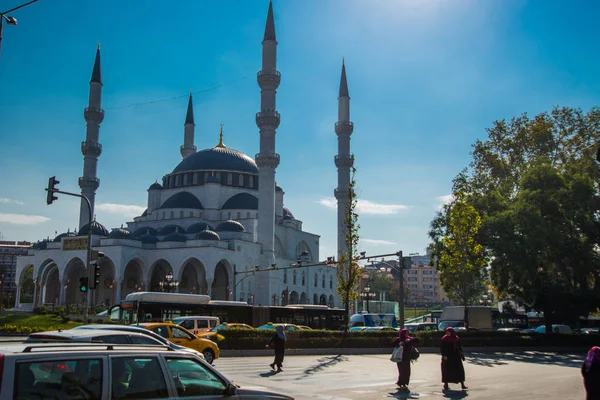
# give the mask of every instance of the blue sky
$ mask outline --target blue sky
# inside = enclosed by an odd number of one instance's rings
[[[450,191],[452,178],[469,162],[470,145],[478,138],[483,139],[494,120],[552,109],[555,105],[579,107],[586,110],[598,103],[600,60],[596,26],[600,3],[592,1],[366,0],[274,0],[278,50],[278,70],[283,74],[276,105],[282,116],[277,135],[277,152],[282,156],[276,179],[286,192],[285,203],[304,224],[304,229],[321,235],[321,258],[336,253],[336,212],[329,206],[337,179],[333,158],[338,146],[333,127],[337,117],[337,98],[342,56],[346,61],[354,132],[350,146],[355,155],[360,202],[361,248],[371,255],[397,251],[422,252],[428,243],[427,229],[436,210]],[[15,13],[19,26],[4,26],[0,71],[0,230],[5,240],[37,240],[78,227],[79,200],[65,196],[47,207],[44,190],[49,176],[57,175],[62,190],[79,192],[77,181],[83,166],[80,144],[86,136],[83,116],[97,41],[101,41],[104,119],[99,136],[103,149],[98,166],[97,219],[109,228],[120,226],[146,207],[148,186],[179,164],[188,91],[193,88],[196,123],[196,145],[201,149],[216,145],[220,123],[224,123],[225,144],[252,156],[258,152],[259,134],[253,118],[261,103],[255,76],[261,65],[261,44],[268,2],[235,0],[208,1],[80,2],[42,0]],[[19,4],[19,0],[2,1],[2,10]]]

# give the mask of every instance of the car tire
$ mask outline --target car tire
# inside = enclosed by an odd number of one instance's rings
[[[215,354],[214,354],[213,350],[209,349],[205,349],[202,353],[203,354],[205,359],[208,363],[212,365],[214,361]]]

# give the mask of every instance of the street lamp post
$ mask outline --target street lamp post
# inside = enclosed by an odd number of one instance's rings
[[[171,292],[176,290],[179,285],[179,282],[175,280],[173,274],[170,270],[165,277],[164,281],[159,282],[159,285],[161,289],[161,291],[166,292]]]
[[[377,293],[371,292],[370,284],[369,286],[368,282],[360,296],[362,299],[366,300],[366,304],[367,312],[368,314],[370,312],[369,307],[369,301],[375,298]]]
[[[4,12],[0,12],[0,50],[1,52],[2,38],[2,28],[5,20],[7,24],[12,25],[17,25],[17,19],[11,16],[7,15],[8,14],[19,9],[29,5],[38,1],[39,0],[33,0],[21,5],[5,11]]]

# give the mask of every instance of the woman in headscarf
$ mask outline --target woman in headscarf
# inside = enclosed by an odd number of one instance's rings
[[[284,357],[285,342],[287,340],[285,332],[285,327],[282,325],[278,325],[269,343],[265,346],[266,348],[273,347],[275,352],[274,362],[269,365],[274,371],[277,365],[277,372],[282,372],[282,365]]]
[[[600,399],[600,347],[595,346],[590,349],[581,369],[581,372],[583,376],[584,384],[587,396],[587,400],[593,400]]]
[[[402,362],[397,362],[398,374],[398,379],[396,383],[399,387],[400,390],[410,392],[408,385],[410,381],[411,369],[411,359],[412,349],[414,345],[418,340],[418,339],[409,336],[409,329],[403,328],[398,332],[398,336],[393,340],[392,344],[395,346],[403,346],[402,357]]]
[[[465,379],[465,373],[463,364],[464,356],[462,346],[459,338],[455,331],[451,326],[446,329],[446,334],[442,337],[441,352],[442,358],[441,367],[443,387],[445,391],[449,389],[448,383],[460,383],[462,391],[467,389],[464,383]]]

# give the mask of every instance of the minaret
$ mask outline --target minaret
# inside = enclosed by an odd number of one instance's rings
[[[275,170],[279,163],[279,156],[275,151],[275,134],[280,122],[280,116],[276,109],[276,90],[280,83],[280,74],[276,68],[276,54],[277,44],[275,30],[272,1],[270,1],[262,46],[262,69],[258,72],[257,80],[261,90],[261,107],[260,112],[256,114],[256,123],[260,132],[260,152],[254,157],[259,170],[258,241],[262,246],[261,268],[267,268],[275,262],[274,249],[275,209]],[[260,304],[266,305],[270,304],[269,293],[269,288],[262,285],[267,283],[257,279],[258,283],[257,294],[264,294],[266,298],[259,298]]]
[[[343,60],[342,65],[341,77],[338,101],[338,120],[335,124],[335,131],[338,137],[338,154],[335,158],[335,164],[338,170],[338,186],[334,193],[337,200],[338,222],[338,260],[347,249],[345,241],[346,229],[345,223],[347,200],[348,202],[348,189],[350,181],[350,171],[354,163],[354,159],[350,152],[350,137],[353,131],[353,124],[350,120],[350,100],[347,83],[345,65]]]
[[[185,158],[190,155],[196,152],[196,147],[194,144],[194,131],[195,127],[193,110],[192,91],[190,90],[188,105],[184,127],[184,144],[180,147],[180,151],[183,158]]]
[[[100,48],[99,42],[98,45],[90,83],[90,87],[88,107],[84,109],[84,117],[87,124],[86,135],[86,139],[81,145],[81,150],[84,157],[84,161],[83,176],[79,178],[79,185],[81,189],[81,194],[89,199],[92,209],[92,215],[94,214],[95,194],[100,182],[97,176],[97,162],[102,150],[102,146],[99,142],[99,135],[100,125],[104,118],[104,111],[101,107],[102,82],[101,75]],[[80,210],[79,229],[89,223],[89,211],[85,200],[82,198]]]

